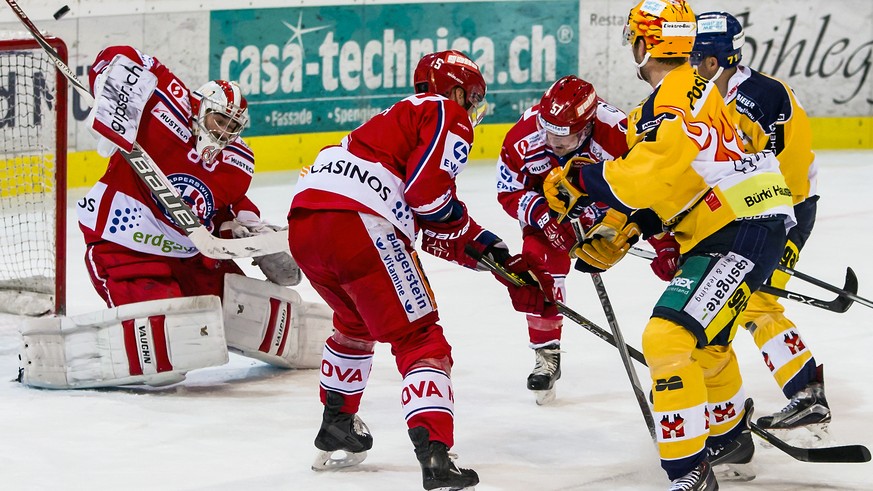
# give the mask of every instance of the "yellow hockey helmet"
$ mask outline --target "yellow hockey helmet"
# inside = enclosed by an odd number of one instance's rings
[[[645,40],[647,53],[654,58],[685,57],[689,56],[693,49],[696,32],[696,16],[685,0],[643,0],[630,10],[627,23],[624,29],[624,44],[633,44],[640,36]]]

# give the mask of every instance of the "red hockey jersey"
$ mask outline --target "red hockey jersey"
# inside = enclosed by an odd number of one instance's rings
[[[291,208],[355,210],[383,216],[411,239],[415,238],[415,217],[431,219],[446,213],[456,194],[455,178],[465,168],[473,139],[473,131],[469,116],[459,105],[441,96],[430,94],[417,94],[402,100],[372,118],[346,136],[339,146],[323,148],[313,164],[302,171],[292,202]]]
[[[518,219],[522,226],[531,225],[535,226],[532,212],[540,205],[547,205],[542,189],[543,181],[552,168],[559,167],[572,157],[581,156],[589,158],[595,161],[613,159],[625,153],[628,149],[626,138],[626,115],[620,110],[599,99],[591,134],[579,149],[560,159],[547,147],[544,132],[537,127],[538,105],[528,109],[510,130],[505,137],[498,162],[498,200],[509,215]]]
[[[192,132],[192,112],[189,89],[170,70],[156,59],[128,46],[114,46],[105,49],[97,56],[89,73],[92,86],[95,78],[117,55],[125,57],[157,76],[157,86],[143,107],[136,140],[176,188],[204,225],[211,229],[218,224],[212,222],[219,213],[219,221],[231,218],[241,211],[247,210],[259,215],[258,209],[246,196],[254,170],[254,155],[241,139],[231,142],[208,166],[202,162],[195,148],[195,138]],[[191,257],[199,252],[182,231],[174,225],[170,217],[118,151],[110,159],[106,173],[78,204],[79,223],[87,244],[106,240],[140,252],[173,257]]]

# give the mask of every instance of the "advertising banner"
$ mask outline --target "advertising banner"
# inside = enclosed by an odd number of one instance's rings
[[[513,123],[526,108],[540,99],[542,92],[560,75],[577,72],[579,57],[579,2],[574,0],[547,0],[535,2],[486,2],[334,6],[212,11],[210,18],[210,78],[238,80],[249,102],[252,124],[248,136],[351,130],[394,102],[412,93],[412,73],[421,55],[438,50],[457,49],[469,54],[480,66],[488,86],[489,113],[485,123]]]

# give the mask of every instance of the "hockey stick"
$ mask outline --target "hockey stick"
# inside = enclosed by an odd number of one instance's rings
[[[801,461],[817,463],[860,463],[870,461],[870,451],[862,445],[855,445],[815,448],[804,448],[792,446],[771,433],[750,421],[750,425],[752,432],[794,458]],[[510,272],[487,256],[483,256],[469,246],[466,250],[467,254],[476,259],[491,271],[517,286],[522,286],[529,283],[515,274]],[[604,340],[617,347],[615,339],[612,335],[589,321],[562,303],[556,302],[559,312]],[[648,366],[640,352],[627,345],[629,356],[644,366]]]
[[[608,332],[587,319],[561,302],[556,300],[555,304],[558,311],[566,317],[613,346],[618,347],[614,336]],[[520,276],[507,270],[488,256],[484,256],[473,248],[468,246],[466,249],[466,253],[487,267],[491,271],[516,286],[523,286],[531,283]],[[626,346],[630,357],[645,366],[646,362],[641,352],[630,346]]]
[[[777,448],[799,461],[815,463],[862,463],[871,461],[871,454],[867,447],[860,445],[851,445],[817,448],[802,448],[791,445],[749,420],[751,431]]]
[[[138,144],[134,144],[133,150],[129,153],[119,149],[120,153],[163,208],[167,210],[173,222],[183,231],[202,254],[213,259],[229,259],[241,257],[255,257],[288,250],[287,232],[281,231],[239,239],[223,239],[213,236],[183,200],[178,191]],[[72,70],[57,54],[15,0],[5,0],[24,26],[42,48],[62,75],[67,78],[86,104],[93,105],[94,99],[87,85],[83,84]]]
[[[854,300],[847,296],[848,293],[857,293],[858,280],[854,272],[849,266],[846,272],[846,278],[843,290],[846,294],[839,294],[837,298],[828,301],[802,294],[778,288],[765,284],[760,287],[759,291],[776,296],[789,299],[815,307],[839,313],[845,313],[854,302]],[[635,256],[651,260],[656,257],[656,253],[637,247],[631,247],[629,253]],[[788,269],[791,270],[780,265],[780,270]]]
[[[653,416],[649,407],[645,392],[642,390],[640,381],[634,367],[631,362],[628,351],[628,348],[618,325],[616,317],[610,301],[602,278],[599,273],[592,273],[591,276],[593,282],[609,326],[617,343],[617,347],[630,382],[650,435],[657,447],[657,438],[655,432],[655,425]]]
[[[821,288],[845,297],[858,303],[868,307],[873,308],[873,301],[867,299],[856,294],[857,290],[857,279],[852,269],[847,266],[847,278],[846,280],[847,286],[842,289],[799,271],[779,265],[777,268],[789,275],[801,279]],[[849,277],[850,273],[854,281],[853,290],[849,290]]]
[[[852,445],[816,448],[804,448],[791,445],[773,434],[750,421],[751,431],[774,446],[797,460],[814,463],[861,463],[871,461],[870,451],[863,445]],[[556,302],[559,312],[607,342],[618,348],[615,337],[601,328],[592,323],[562,303]],[[491,271],[517,286],[522,286],[528,283],[516,274],[510,272],[487,256],[483,256],[474,249],[466,248],[467,253],[484,265]],[[643,365],[648,366],[640,352],[626,344],[629,356]],[[645,396],[640,401],[640,395],[635,386],[635,394],[643,410],[643,404],[647,404]],[[654,430],[654,419],[652,423],[651,434]],[[632,371],[628,370],[628,375],[632,378]],[[646,425],[650,424],[646,417]]]

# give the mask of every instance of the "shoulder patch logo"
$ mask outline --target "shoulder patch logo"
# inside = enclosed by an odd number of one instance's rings
[[[202,180],[193,175],[180,173],[167,176],[169,181],[179,192],[183,200],[192,210],[204,224],[209,224],[215,212],[215,203],[212,190]],[[153,197],[158,206],[167,218],[172,221],[172,217],[165,208]]]

